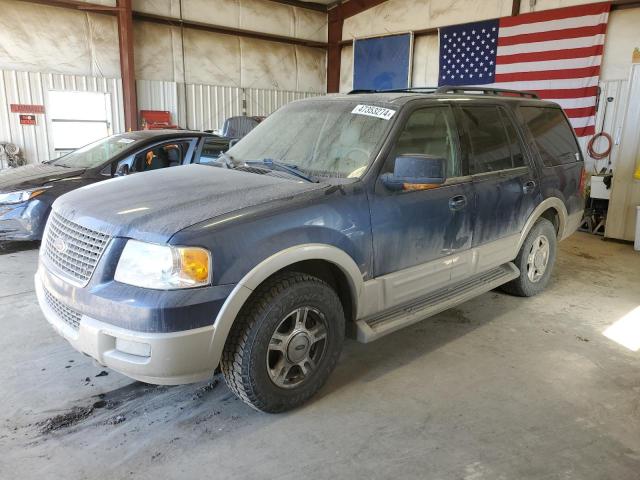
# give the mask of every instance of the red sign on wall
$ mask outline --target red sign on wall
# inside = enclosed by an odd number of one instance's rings
[[[44,105],[40,105],[18,104],[11,104],[10,107],[12,113],[22,113],[41,114],[45,113]]]
[[[23,125],[35,125],[37,124],[36,120],[36,116],[31,114],[21,114],[20,116],[19,114],[20,120],[20,124]]]

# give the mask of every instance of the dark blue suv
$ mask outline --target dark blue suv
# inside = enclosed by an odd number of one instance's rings
[[[121,373],[148,383],[175,384],[206,380],[219,365],[231,390],[254,408],[274,413],[300,405],[320,388],[336,365],[346,332],[366,343],[497,287],[516,295],[529,296],[541,292],[549,281],[558,241],[575,232],[583,211],[583,160],[571,126],[559,106],[528,93],[493,90],[440,88],[432,91],[375,92],[330,96],[294,102],[275,112],[214,164],[189,166],[114,179],[71,192],[56,200],[43,238],[36,284],[39,302],[48,322],[78,350]]]

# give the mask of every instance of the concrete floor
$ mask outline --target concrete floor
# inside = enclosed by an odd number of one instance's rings
[[[173,387],[156,387],[134,382],[110,370],[106,376],[90,360],[74,351],[48,327],[38,308],[32,286],[37,250],[7,251],[0,260],[0,478],[38,479],[123,478],[285,478],[572,479],[640,479],[640,354],[602,335],[606,329],[627,314],[626,323],[640,322],[640,256],[630,245],[608,242],[586,234],[576,234],[562,244],[552,282],[545,293],[527,300],[493,292],[366,346],[349,341],[336,371],[316,399],[297,411],[280,415],[259,414],[235,399],[219,377],[210,383]],[[72,412],[81,417],[76,423],[47,432],[47,419]],[[634,338],[622,335],[621,341],[632,345]]]

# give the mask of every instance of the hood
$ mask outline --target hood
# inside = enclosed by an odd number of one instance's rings
[[[197,223],[244,208],[297,195],[314,190],[326,188],[326,184],[310,183],[296,180],[244,172],[203,165],[194,164],[131,175],[93,184],[70,192],[60,197],[53,205],[54,210],[66,218],[87,227],[115,236],[134,238],[164,244],[174,233]]]
[[[36,164],[13,168],[8,168],[0,171],[0,192],[7,192],[39,187],[60,180],[80,175],[84,173],[84,169],[69,168],[48,164]]]

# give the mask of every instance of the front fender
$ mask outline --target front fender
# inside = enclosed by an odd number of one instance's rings
[[[276,253],[261,262],[245,275],[233,290],[223,305],[214,323],[214,332],[211,351],[215,354],[214,364],[218,364],[230,330],[238,314],[254,290],[270,276],[288,266],[306,260],[321,260],[329,262],[338,267],[345,275],[348,281],[356,314],[364,283],[360,270],[353,259],[346,253],[334,246],[322,244],[307,244],[291,247]]]

